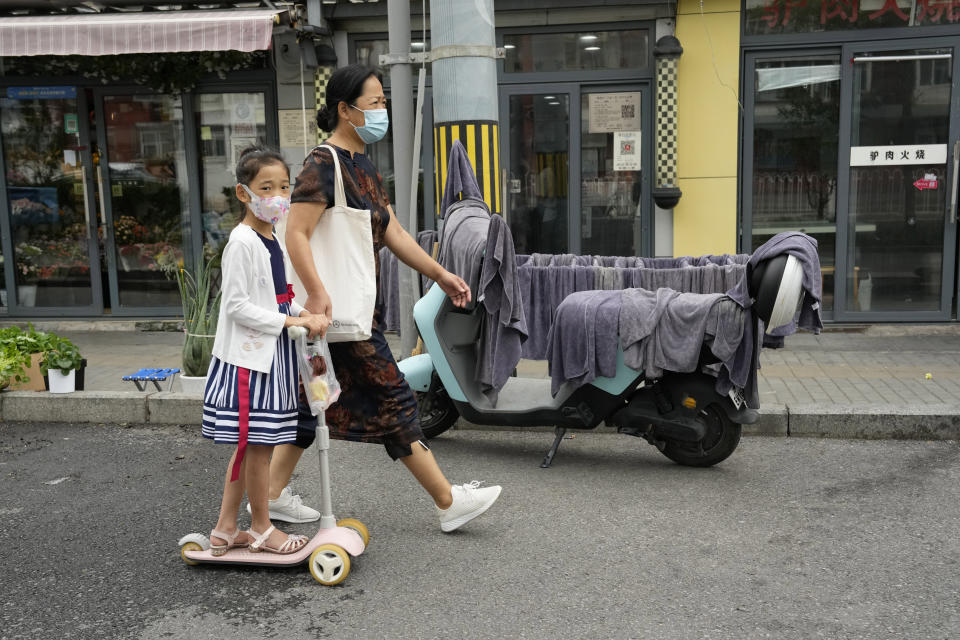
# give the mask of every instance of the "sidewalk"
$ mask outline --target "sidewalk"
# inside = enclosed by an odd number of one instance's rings
[[[818,337],[802,332],[788,338],[784,350],[764,350],[761,356],[760,384],[762,421],[746,432],[776,435],[808,435],[869,438],[886,437],[949,439],[960,438],[960,325],[882,325],[866,327],[831,327]],[[145,366],[179,366],[183,334],[175,331],[140,331],[133,322],[58,322],[48,327],[41,321],[34,326],[53,329],[75,341],[88,362],[84,392],[75,394],[72,401],[43,394],[43,404],[55,402],[63,407],[51,414],[46,411],[28,411],[27,400],[35,407],[41,398],[28,392],[5,392],[0,395],[0,416],[5,420],[36,418],[53,421],[59,415],[67,421],[192,422],[199,413],[199,401],[181,393],[142,393],[120,377]],[[526,377],[547,377],[546,362],[522,361],[517,374]],[[388,340],[396,350],[399,337],[389,333]]]

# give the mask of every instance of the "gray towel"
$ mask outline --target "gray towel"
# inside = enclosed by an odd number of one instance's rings
[[[486,310],[482,331],[482,340],[478,353],[476,375],[483,393],[495,404],[498,392],[506,383],[521,358],[523,342],[527,339],[527,324],[524,312],[520,281],[517,274],[513,240],[509,227],[500,215],[491,216],[479,284],[480,300]]]
[[[481,200],[468,199],[453,203],[447,212],[442,231],[438,261],[444,268],[464,279],[471,288],[472,297],[471,309],[477,300],[482,258],[486,246],[490,217],[486,204]]]
[[[704,294],[682,293],[662,287],[655,292],[642,289],[628,289],[623,291],[619,326],[619,332],[626,365],[637,370],[642,370],[647,378],[653,379],[662,376],[664,371],[689,372],[697,370],[703,345],[708,344],[715,355],[722,360],[731,358],[742,340],[744,323],[744,309],[722,294]]]
[[[399,264],[396,255],[387,247],[383,247],[379,253],[380,272],[379,277],[379,292],[382,297],[382,301],[384,313],[383,320],[386,330],[395,331],[399,329],[400,323],[399,294]]]
[[[447,177],[440,206],[440,217],[445,219],[448,213],[448,209],[460,198],[465,199],[483,200],[483,195],[479,188],[474,171],[465,148],[459,140],[455,140],[450,150],[447,171]]]
[[[818,334],[823,329],[820,314],[821,288],[821,272],[816,240],[805,234],[797,232],[786,232],[778,234],[759,247],[751,256],[743,276],[727,295],[743,308],[748,309],[753,302],[749,292],[749,279],[754,267],[763,260],[785,254],[793,255],[801,262],[803,273],[802,287],[805,293],[798,322],[778,329],[775,333],[779,338],[794,333],[798,326]],[[721,367],[718,388],[724,394],[734,387],[743,389],[745,400],[751,408],[759,408],[759,397],[757,385],[757,371],[759,367],[759,356],[763,343],[764,328],[761,320],[751,314],[751,320],[745,323],[744,336],[736,353],[730,362]]]
[[[565,382],[580,386],[592,381],[598,376],[612,377],[616,374],[618,341],[617,336],[621,302],[621,291],[588,291],[575,293],[566,297],[559,306],[549,337],[550,350],[549,369],[551,376],[551,389],[554,397]]]
[[[424,230],[417,233],[417,241],[419,246],[429,255],[433,256],[433,248],[439,236],[435,230]],[[420,275],[421,292],[421,296],[428,290],[432,282],[426,275]]]

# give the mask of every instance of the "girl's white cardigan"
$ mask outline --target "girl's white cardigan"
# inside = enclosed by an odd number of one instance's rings
[[[217,329],[212,354],[226,363],[260,372],[269,373],[276,352],[277,338],[283,330],[286,316],[278,311],[270,260],[270,254],[254,229],[241,222],[231,233],[222,257],[222,296]],[[295,301],[291,301],[291,315],[299,316],[304,308]],[[285,272],[289,274],[289,259],[284,249]]]

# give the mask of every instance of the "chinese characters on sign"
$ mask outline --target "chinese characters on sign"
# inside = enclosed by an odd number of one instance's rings
[[[799,32],[845,29],[860,27],[886,27],[954,24],[960,22],[960,0],[746,0],[747,18],[745,29],[747,34]],[[914,15],[911,22],[911,11]]]
[[[613,149],[614,153],[614,171],[636,171],[641,169],[640,145],[641,131],[633,132],[615,132]]]
[[[639,131],[641,127],[641,92],[620,92],[616,93],[589,93],[589,133],[604,133],[622,131]]]
[[[911,145],[889,146],[867,146],[851,147],[850,166],[910,165],[932,165],[945,164],[947,155],[947,144],[939,145]]]

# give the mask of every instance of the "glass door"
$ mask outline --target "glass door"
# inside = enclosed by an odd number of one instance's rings
[[[570,201],[570,185],[572,181],[571,148],[578,147],[579,129],[571,126],[579,95],[577,85],[525,85],[514,87],[501,87],[501,131],[503,164],[506,171],[506,201],[505,216],[511,228],[517,254],[545,253],[558,254],[578,251],[579,238],[571,238]]]
[[[950,318],[956,235],[955,218],[950,216],[950,170],[951,141],[958,138],[951,110],[954,49],[950,42],[939,48],[926,41],[923,48],[899,48],[888,43],[874,47],[847,46],[842,59],[850,61],[848,99],[850,123],[847,145],[848,177],[844,197],[847,204],[844,285],[839,291],[838,317],[874,317],[878,319],[943,320]]]
[[[817,239],[823,287],[822,310],[827,318],[833,314],[836,266],[838,155],[840,116],[840,53],[839,49],[822,51],[751,54],[745,60],[744,89],[747,97],[744,128],[742,184],[744,228],[749,235],[743,240],[742,251],[751,252],[778,233],[786,231],[801,231]]]
[[[652,247],[648,201],[649,188],[644,186],[643,165],[649,166],[649,159],[644,158],[644,138],[650,136],[649,123],[645,122],[648,109],[644,108],[644,94],[640,88],[616,87],[583,87],[580,96],[580,165],[579,175],[580,207],[580,253],[587,255],[622,256],[650,255]]]
[[[114,315],[173,314],[180,310],[180,301],[173,273],[190,253],[191,233],[187,163],[184,139],[184,116],[180,95],[107,94],[102,90],[97,92],[99,153],[96,175],[106,260],[109,265],[111,308]],[[253,127],[251,138],[257,134]]]
[[[0,293],[0,305],[11,315],[93,315],[102,312],[97,244],[94,225],[89,137],[86,102],[82,93],[72,86],[8,87],[0,102],[0,130],[2,134],[8,218],[3,224],[5,285]]]

